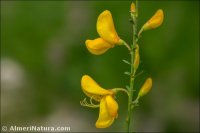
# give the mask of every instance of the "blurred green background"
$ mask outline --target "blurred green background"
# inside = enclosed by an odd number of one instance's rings
[[[100,56],[96,56],[89,53],[85,46],[85,40],[98,37],[96,29],[96,21],[99,14],[106,9],[110,10],[112,13],[116,29],[120,37],[130,43],[132,42],[132,29],[129,21],[130,17],[129,10],[131,1],[37,1],[33,2],[19,1],[1,1],[1,124],[7,126],[11,125],[24,126],[34,125],[53,126],[70,126],[72,132],[97,131],[101,132],[108,131],[125,131],[125,122],[127,106],[127,98],[125,94],[118,94],[117,99],[119,106],[119,117],[110,128],[104,129],[95,129],[95,123],[98,117],[99,109],[92,109],[80,106],[79,102],[85,97],[80,86],[80,80],[83,74],[87,74],[93,77],[103,88],[123,87],[129,83],[129,78],[122,73],[129,70],[129,66],[123,63],[122,59],[129,59],[129,55],[126,48],[122,46],[118,46],[112,49]],[[165,16],[162,26],[154,30],[144,32],[140,41],[139,40],[141,58],[142,62],[140,67],[140,71],[144,70],[143,74],[137,77],[136,82],[136,90],[135,95],[147,76],[152,76],[153,80],[153,87],[151,92],[140,100],[140,106],[134,110],[132,128],[137,131],[144,132],[162,132],[174,131],[181,132],[185,131],[190,132],[195,132],[199,131],[199,1],[139,1],[139,28],[160,8],[164,10]]]

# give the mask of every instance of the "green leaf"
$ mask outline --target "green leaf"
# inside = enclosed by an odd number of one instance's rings
[[[129,72],[124,72],[124,74],[130,76],[131,73]]]
[[[126,60],[122,60],[123,62],[129,65],[130,65],[130,62]]]
[[[134,76],[135,78],[141,75],[144,71],[143,70],[141,71]]]

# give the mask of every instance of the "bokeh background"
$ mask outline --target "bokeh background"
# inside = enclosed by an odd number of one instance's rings
[[[123,87],[128,84],[129,78],[122,73],[129,70],[129,66],[123,63],[122,59],[129,59],[129,55],[126,48],[122,46],[118,46],[112,49],[100,56],[96,56],[89,53],[85,46],[85,40],[98,37],[96,29],[96,21],[99,14],[106,9],[110,10],[112,13],[116,29],[120,37],[130,43],[132,42],[132,34],[129,10],[131,1],[34,1],[30,2],[24,1],[1,1],[1,125],[8,125],[27,126],[31,125],[56,126],[70,126],[72,132],[92,132],[97,131],[102,132],[111,131],[120,132],[125,131],[125,122],[127,106],[127,98],[125,94],[117,94],[117,100],[120,106],[119,113],[119,117],[110,128],[104,129],[95,129],[95,123],[98,117],[99,109],[93,109],[80,106],[79,102],[86,97],[83,93],[80,86],[80,80],[83,74],[87,74],[93,77],[103,88]],[[136,80],[136,89],[135,96],[147,76],[152,76],[153,80],[153,90],[140,101],[140,106],[134,110],[132,127],[135,131],[146,132],[166,132],[170,131],[177,132],[199,132],[199,1],[139,1],[139,28],[160,8],[164,10],[165,16],[162,26],[154,30],[144,32],[140,41],[139,40],[141,58],[142,62],[139,71],[145,71],[142,75],[138,76]]]

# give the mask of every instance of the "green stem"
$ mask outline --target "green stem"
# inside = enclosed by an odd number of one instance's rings
[[[115,88],[111,90],[116,93],[119,91],[125,92],[129,98],[129,93],[126,89],[122,88]]]
[[[130,47],[124,40],[120,39],[120,43],[122,44],[126,47],[128,47],[126,48],[130,51],[128,52],[131,52],[131,48]]]
[[[130,82],[130,89],[128,90],[129,92],[128,107],[128,112],[126,122],[127,120],[127,132],[131,132],[131,131],[130,127],[132,118],[132,113],[134,106],[132,103],[133,99],[134,83],[135,71],[136,71],[134,67],[135,50],[135,48],[137,41],[137,25],[138,9],[138,0],[136,0],[136,9],[134,14],[131,14],[132,19],[133,23],[132,27],[133,29],[133,44],[131,46],[131,53],[130,51],[131,57],[131,67]]]
[[[127,123],[127,132],[130,132],[130,124],[132,116],[132,105],[133,93],[134,79],[134,75],[133,77],[134,67],[133,66],[134,54],[132,50],[131,55],[131,68],[130,83],[129,95],[128,104],[128,108]]]

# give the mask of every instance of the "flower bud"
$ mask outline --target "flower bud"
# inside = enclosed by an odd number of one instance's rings
[[[140,90],[138,95],[140,96],[138,97],[141,97],[145,95],[151,90],[152,86],[152,80],[153,79],[150,78],[146,79],[145,83],[143,85]]]
[[[132,2],[131,5],[130,10],[131,12],[135,12],[136,8],[134,2]]]
[[[162,23],[164,18],[164,14],[162,9],[161,9],[157,10],[157,12],[143,25],[142,29],[145,31],[146,30],[153,29],[159,27]]]
[[[140,61],[139,49],[139,45],[137,43],[135,51],[134,65],[134,68],[136,71],[139,65]]]

